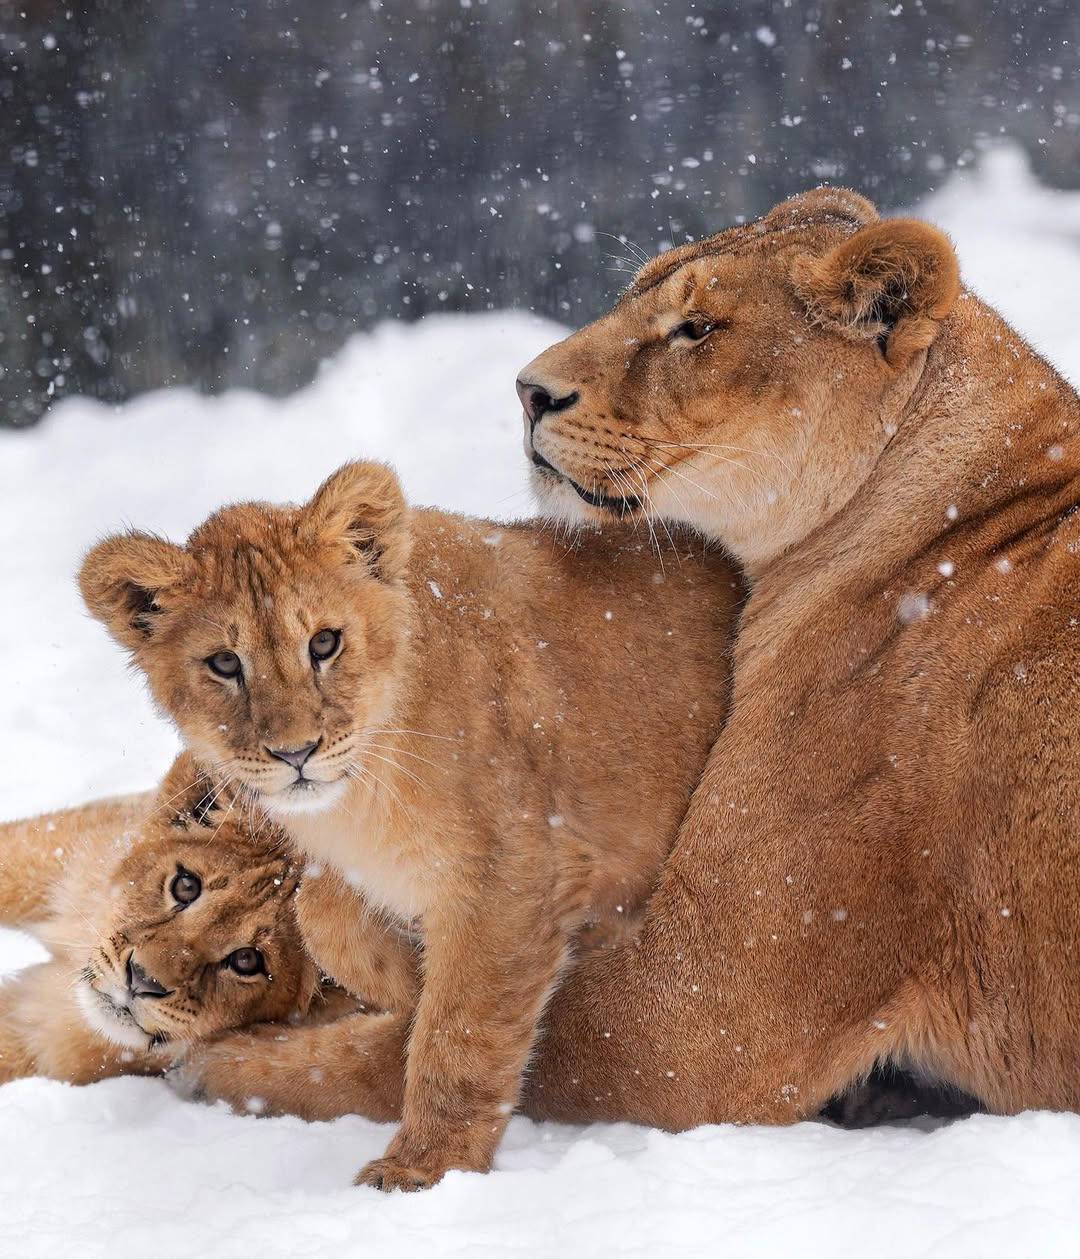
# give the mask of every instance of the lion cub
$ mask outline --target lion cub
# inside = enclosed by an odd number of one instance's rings
[[[402,1123],[385,1157],[367,1166],[359,1180],[385,1188],[425,1187],[451,1168],[486,1170],[515,1101],[544,1006],[584,927],[624,923],[640,913],[722,720],[737,583],[729,563],[684,533],[662,560],[619,522],[567,541],[534,524],[498,525],[431,510],[409,511],[394,474],[381,465],[358,463],[341,468],[304,507],[232,506],[215,514],[181,547],[141,534],[119,535],[93,548],[83,566],[80,583],[89,608],[130,652],[197,759],[212,773],[243,784],[332,882],[327,909],[303,914],[304,940],[324,970],[355,992],[351,970],[369,947],[371,913],[381,914],[400,943],[382,1004],[411,1021]],[[422,979],[415,1013],[411,1006],[414,939],[422,942]],[[255,1053],[243,1062],[252,1093],[267,1096]],[[341,919],[342,884],[362,891],[353,918]]]
[[[306,1014],[318,987],[316,969],[303,950],[291,903],[298,880],[281,848],[281,833],[264,824],[261,836],[250,833],[188,756],[181,756],[166,779],[158,803],[150,796],[100,803],[51,818],[0,826],[0,922],[30,930],[51,950],[52,960],[30,967],[0,985],[0,1082],[40,1074],[79,1085],[122,1074],[151,1074],[167,1068],[195,1041],[253,1023]]]

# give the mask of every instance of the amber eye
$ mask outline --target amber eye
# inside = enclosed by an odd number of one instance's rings
[[[225,965],[239,975],[250,976],[265,972],[265,965],[263,956],[258,949],[251,947],[245,947],[236,950],[225,959]]]
[[[200,878],[196,875],[180,867],[170,884],[170,893],[179,904],[187,906],[198,899],[201,894],[202,886]]]
[[[242,668],[241,662],[237,654],[231,651],[219,651],[206,659],[206,663],[213,674],[228,679],[236,678],[241,674]]]
[[[313,635],[309,643],[309,651],[313,660],[322,661],[331,658],[338,650],[342,638],[340,630],[324,629]]]
[[[702,341],[716,329],[717,325],[703,319],[697,318],[687,320],[677,326],[668,333],[668,342],[682,341],[689,343],[696,343]]]

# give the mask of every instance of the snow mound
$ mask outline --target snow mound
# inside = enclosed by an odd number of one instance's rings
[[[0,1254],[19,1259],[138,1259],[206,1255],[221,1259],[401,1254],[403,1247],[426,1256],[761,1255],[984,1256],[1005,1253],[1074,1256],[1080,1252],[1080,1117],[1042,1114],[850,1133],[811,1123],[789,1130],[709,1128],[676,1137],[624,1126],[565,1127],[513,1120],[490,1178],[454,1174],[427,1195],[388,1198],[349,1186],[356,1169],[384,1146],[390,1130],[353,1118],[326,1125],[244,1117],[183,1104],[158,1081],[122,1080],[80,1090],[32,1079],[0,1088]],[[155,392],[116,410],[83,400],[67,400],[30,433],[0,432],[0,583],[8,613],[0,622],[0,750],[5,768],[0,816],[8,817],[153,784],[168,764],[176,741],[103,633],[82,611],[71,577],[87,544],[127,522],[179,537],[220,502],[244,498],[302,500],[336,464],[357,456],[392,460],[415,501],[508,518],[529,511],[513,381],[517,369],[564,330],[521,314],[434,317],[411,327],[387,325],[352,341],[309,388],[278,402],[240,391],[209,399],[181,389]],[[1075,382],[1080,378],[1080,195],[1040,190],[1014,152],[1003,149],[914,210],[944,226],[958,245],[965,277]],[[0,968],[11,970],[38,958],[39,950],[18,933],[0,932]]]

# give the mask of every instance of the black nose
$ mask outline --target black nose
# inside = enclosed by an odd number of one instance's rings
[[[130,997],[162,997],[168,995],[170,991],[153,978],[148,975],[132,956],[127,960],[127,981]]]
[[[549,391],[539,384],[518,379],[516,383],[517,392],[532,429],[545,414],[564,410],[574,405],[580,395],[575,391],[560,397],[553,396]]]
[[[299,772],[318,746],[320,741],[313,741],[294,748],[267,748],[268,755],[287,763]]]

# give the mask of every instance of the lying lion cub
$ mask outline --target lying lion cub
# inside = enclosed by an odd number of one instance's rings
[[[361,1017],[335,1060],[317,1062],[318,1083],[293,1080],[275,1095],[275,1072],[262,1068],[258,1038],[229,1058],[225,1090],[234,1102],[256,1093],[269,1107],[318,1116],[340,1112],[350,1072],[363,1070],[368,1035],[403,1035],[410,1022],[402,1125],[385,1158],[368,1165],[359,1180],[384,1188],[425,1187],[451,1168],[486,1170],[514,1104],[544,1006],[585,927],[630,922],[642,908],[722,719],[737,583],[729,563],[682,534],[662,565],[643,539],[617,524],[567,543],[535,525],[500,526],[429,510],[409,513],[394,475],[377,464],[352,464],[332,476],[304,508],[239,505],[213,515],[182,548],[139,533],[113,537],[90,551],[80,577],[87,605],[131,653],[202,766],[247,788],[318,866],[304,890],[327,883],[326,904],[310,903],[303,915],[305,942],[323,968],[355,993],[371,981],[371,943],[388,978],[383,992],[362,991],[393,1012],[389,1024]],[[412,1009],[416,940],[423,942],[423,987]],[[343,881],[362,891],[364,900],[343,913]]]
[[[35,1074],[82,1085],[115,1075],[156,1073],[172,1064],[192,1042],[251,1023],[305,1015],[318,988],[316,968],[303,951],[291,903],[298,881],[280,847],[281,834],[265,824],[256,838],[226,804],[216,802],[210,781],[183,755],[165,780],[159,804],[148,796],[97,804],[59,818],[4,826],[0,878],[0,922],[32,930],[52,952],[53,960],[28,968],[0,986],[0,1082]],[[56,846],[61,833],[69,847]]]

